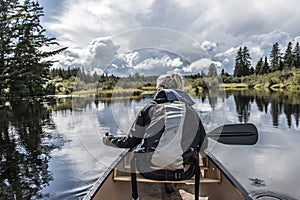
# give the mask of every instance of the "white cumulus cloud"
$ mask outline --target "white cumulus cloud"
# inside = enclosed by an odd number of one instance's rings
[[[83,59],[83,64],[85,68],[98,68],[105,69],[116,57],[119,46],[115,44],[114,43],[111,38],[112,37],[99,37],[101,38],[97,38],[91,42],[91,44],[87,47],[85,52],[85,56]]]
[[[133,47],[129,50],[142,47],[157,47],[170,50],[170,46],[165,44],[165,40],[170,40],[173,45],[171,49],[183,56],[191,62],[197,61],[199,53],[195,51],[188,51],[188,47],[183,45],[178,37],[174,37],[176,31],[199,42],[201,48],[208,52],[211,59],[215,62],[219,62],[226,71],[231,72],[234,65],[234,57],[237,49],[241,46],[248,46],[254,66],[260,56],[269,56],[269,52],[275,42],[279,42],[280,48],[284,49],[289,41],[294,43],[300,40],[300,29],[297,28],[300,20],[300,13],[297,9],[300,5],[300,1],[296,0],[255,0],[251,1],[241,0],[217,0],[213,1],[199,0],[172,1],[168,0],[133,1],[129,0],[125,3],[121,0],[70,0],[54,1],[39,0],[45,8],[47,16],[42,20],[42,24],[50,35],[55,37],[62,46],[70,47],[67,51],[56,58],[61,61],[54,66],[71,65],[84,65],[97,66],[110,60],[118,49],[108,42],[106,47],[100,45],[105,41],[95,41],[95,38],[113,36],[113,40],[121,34],[134,29],[141,29],[147,27],[154,27],[175,30],[168,39],[164,31],[158,32],[152,32],[149,28],[142,34],[127,33],[132,37],[123,38],[121,48],[127,41],[127,47]],[[106,49],[106,53],[99,49]],[[174,48],[175,44],[179,48]]]

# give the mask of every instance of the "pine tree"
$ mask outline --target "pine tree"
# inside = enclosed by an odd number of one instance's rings
[[[251,71],[249,71],[251,67],[251,57],[248,49],[245,45],[243,49],[243,53],[244,69],[244,75],[249,75],[249,72]]]
[[[279,46],[280,45],[276,42],[273,46],[270,54],[270,67],[272,72],[279,70],[281,70],[281,54]]]
[[[243,49],[240,47],[237,53],[235,60],[235,65],[234,76],[240,77],[241,76],[245,76],[250,74],[251,60],[250,54],[248,49],[245,45]]]
[[[287,48],[284,55],[283,60],[283,67],[284,69],[288,69],[292,67],[294,65],[293,60],[294,60],[292,52],[292,42],[289,42],[287,46]]]
[[[202,69],[201,71],[201,77],[205,77],[206,75],[204,71]]]
[[[264,61],[261,69],[261,73],[259,74],[265,74],[269,73],[270,69],[267,58],[267,56],[265,56],[265,60]]]
[[[249,75],[253,75],[255,72],[255,70],[253,66],[251,66],[249,70]]]
[[[262,56],[257,63],[255,69],[255,74],[261,74],[262,69],[264,62],[263,64]]]
[[[294,65],[296,68],[300,68],[300,51],[299,42],[297,42],[295,46],[293,51]]]
[[[236,55],[235,62],[234,76],[240,77],[242,73],[243,63],[243,61],[242,48],[240,47]]]
[[[221,72],[221,76],[224,76],[225,74],[225,69],[222,69]]]
[[[208,71],[208,72],[207,76],[210,77],[216,77],[217,75],[217,69],[215,65],[216,64],[211,63],[213,64],[210,64]]]
[[[17,0],[2,0],[4,1],[0,1],[0,87],[0,93],[1,97],[6,95],[4,94],[9,92],[9,82],[14,74],[12,68],[12,56],[11,56],[13,51],[11,41],[13,41],[13,37],[14,32],[12,28],[11,22],[13,21],[14,15],[13,11],[15,7],[16,9]]]
[[[1,90],[0,94],[9,97],[18,96],[41,95],[45,94],[45,86],[50,74],[49,68],[53,63],[53,61],[48,61],[45,59],[62,51],[66,48],[62,48],[54,51],[42,51],[40,48],[59,44],[53,40],[56,38],[48,38],[45,34],[45,29],[40,24],[40,19],[43,15],[43,10],[38,3],[31,0],[20,1],[16,0],[1,0],[1,33],[0,31],[1,42],[0,57],[1,55],[0,78]]]

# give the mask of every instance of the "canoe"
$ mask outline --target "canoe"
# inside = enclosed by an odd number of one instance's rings
[[[219,161],[211,154],[207,154],[204,158],[200,156],[200,167],[201,171],[200,184],[200,200],[245,200],[252,199],[247,192]],[[130,160],[131,152],[124,151],[116,160],[96,182],[84,198],[84,200],[116,200],[131,199],[132,190],[131,190],[130,167]],[[157,200],[161,199],[178,200],[183,200],[194,199],[194,179],[183,181],[157,181],[146,179],[139,175],[137,175],[139,198],[145,200]],[[172,184],[174,192],[168,194],[165,190],[165,184]]]

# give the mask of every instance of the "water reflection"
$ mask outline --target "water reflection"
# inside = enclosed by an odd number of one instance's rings
[[[254,90],[240,90],[226,91],[226,98],[228,99],[233,96],[234,98],[236,112],[238,117],[237,120],[241,123],[246,123],[250,121],[251,116],[257,112],[251,112],[251,108],[256,104],[258,110],[267,114],[271,114],[272,118],[273,126],[278,127],[280,126],[279,122],[279,118],[283,113],[286,119],[286,123],[290,129],[292,122],[294,118],[297,128],[299,126],[300,116],[300,92],[276,92],[268,90],[261,91],[252,89]],[[222,98],[205,93],[199,96],[202,100],[203,103],[206,97],[213,109],[217,103],[217,98]]]
[[[0,151],[1,157],[0,170],[1,168],[0,175],[1,185],[0,196],[10,199],[28,199],[37,194],[40,189],[46,185],[52,180],[52,176],[48,169],[48,162],[50,158],[49,153],[60,145],[48,141],[55,139],[49,132],[55,129],[55,124],[51,121],[50,112],[42,103],[34,101],[20,101],[18,102],[11,102],[9,106],[1,107],[0,110],[0,128],[1,132],[0,143]],[[45,127],[48,131],[43,131]]]
[[[10,105],[0,105],[0,128],[1,132],[0,143],[1,160],[0,165],[0,196],[9,199],[52,198],[61,197],[65,198],[79,196],[85,194],[99,175],[107,166],[111,159],[111,148],[108,153],[101,145],[101,136],[94,125],[100,126],[103,131],[110,130],[114,133],[120,130],[122,123],[116,124],[116,120],[121,120],[127,117],[127,121],[133,121],[129,116],[134,117],[143,105],[152,99],[150,98],[110,100],[97,99],[93,97],[67,97],[46,99],[35,101],[29,101],[10,102]],[[294,93],[248,90],[241,91],[226,91],[226,96],[215,93],[200,94],[195,98],[202,102],[200,106],[216,109],[219,103],[224,101],[229,108],[226,112],[227,122],[239,123],[253,122],[257,125],[261,133],[270,131],[269,125],[263,126],[264,120],[270,122],[271,126],[282,131],[286,126],[290,129],[294,125],[299,128],[300,93]],[[267,148],[266,143],[274,146],[278,142],[282,143],[287,136],[277,134],[261,135],[260,142],[261,147],[256,149],[262,151],[265,159],[270,153],[262,150]],[[262,184],[269,187],[271,180],[250,175],[245,178],[245,182],[252,181],[250,185],[262,185],[260,180],[268,180]],[[204,123],[209,124],[212,119],[204,116],[209,114],[209,108],[198,113],[203,116]],[[260,164],[261,155],[256,155],[253,163]],[[124,127],[132,124],[124,122]],[[84,152],[80,145],[84,145]],[[297,141],[294,137],[291,142]],[[65,165],[61,169],[61,164]],[[63,177],[69,173],[68,177]],[[72,133],[75,129],[76,133]]]
[[[261,91],[251,90],[243,90],[239,91],[227,91],[226,102],[228,109],[226,120],[231,123],[244,123],[248,122],[253,123],[257,126],[259,133],[259,140],[257,144],[253,146],[229,146],[218,144],[209,151],[218,158],[246,190],[251,193],[253,197],[257,198],[256,194],[260,194],[267,198],[273,197],[277,199],[294,199],[290,197],[300,199],[300,192],[298,188],[300,181],[297,171],[299,167],[300,137],[299,117],[300,97],[300,93],[284,92]],[[266,192],[260,193],[262,191],[270,191]]]

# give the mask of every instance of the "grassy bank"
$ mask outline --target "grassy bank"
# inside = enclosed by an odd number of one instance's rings
[[[268,89],[276,91],[279,90],[286,90],[300,92],[300,69],[294,69],[279,71],[263,75],[255,75],[240,77],[231,77],[233,76],[221,77],[211,78],[193,78],[185,77],[186,86],[185,90],[191,93],[201,93],[207,89],[218,88],[229,90],[239,90],[253,88],[260,90]],[[55,94],[62,95],[84,95],[91,94],[101,98],[135,96],[141,96],[145,94],[154,94],[156,90],[155,87],[155,82],[131,82],[130,86],[123,84],[123,85],[127,86],[123,88],[119,86],[111,85],[108,90],[106,87],[101,87],[106,85],[111,82],[98,83],[98,82],[86,84],[77,78],[73,77],[67,80],[59,79],[59,78],[51,80],[52,83],[55,87]]]
[[[290,70],[287,70],[274,72],[269,74],[258,76],[252,79],[254,80],[253,84],[255,88],[268,88],[272,90],[283,90],[300,91],[300,69],[294,69]]]
[[[300,93],[300,69],[294,69],[296,68],[289,70],[278,71],[271,73],[263,75],[256,75],[246,76],[238,78],[235,77],[235,82],[221,84],[220,87],[224,89],[241,89],[254,88],[259,90],[266,89],[274,90],[275,91],[280,90],[299,91]]]
[[[144,90],[138,89],[116,89],[112,90],[97,90],[96,89],[95,94],[97,98],[108,97],[118,97],[135,96],[141,96],[143,91]]]
[[[236,89],[245,89],[249,88],[249,85],[245,83],[224,83],[220,85],[220,88],[223,89],[227,90]]]

